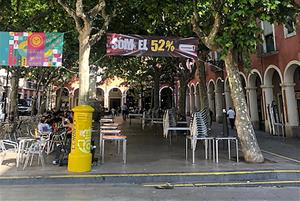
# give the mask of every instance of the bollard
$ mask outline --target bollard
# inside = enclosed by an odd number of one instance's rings
[[[74,113],[73,122],[72,136],[71,151],[68,158],[68,172],[86,172],[91,171],[92,160],[91,147],[91,138],[92,118],[92,114],[94,110],[91,106],[87,105],[81,105],[71,109]]]

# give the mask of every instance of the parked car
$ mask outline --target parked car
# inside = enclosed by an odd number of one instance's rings
[[[29,105],[27,100],[23,99],[19,99],[18,102],[18,114],[21,116],[26,116],[31,115],[31,106]]]

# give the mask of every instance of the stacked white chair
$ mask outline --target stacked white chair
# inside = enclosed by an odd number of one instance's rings
[[[163,136],[166,138],[168,138],[169,135],[170,144],[171,144],[171,140],[172,134],[168,133],[171,131],[190,131],[190,127],[170,127],[169,113],[168,110],[166,110],[163,116]]]
[[[208,159],[208,151],[209,153],[209,158],[211,158],[211,145],[213,146],[212,151],[213,149],[213,161],[215,157],[214,138],[208,136],[209,129],[208,126],[208,119],[207,114],[205,110],[202,111],[194,113],[192,118],[191,125],[190,124],[191,130],[190,135],[187,135],[186,140],[186,161],[188,157],[188,143],[189,139],[191,141],[192,157],[192,162],[194,165],[195,161],[195,153],[196,149],[197,141],[204,141],[205,145],[205,158]]]

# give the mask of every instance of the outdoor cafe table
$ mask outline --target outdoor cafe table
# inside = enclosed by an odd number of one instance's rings
[[[127,116],[129,116],[129,121],[130,119],[129,123],[131,124],[131,119],[134,117],[138,117],[142,118],[143,116],[143,114],[137,114],[131,113]]]
[[[102,127],[103,126],[111,126],[118,127],[120,125],[116,123],[103,123]]]
[[[103,130],[115,130],[119,128],[116,126],[101,126],[100,129]]]
[[[112,123],[113,121],[113,119],[108,118],[106,119],[101,119],[100,122],[103,123]]]
[[[113,130],[102,130],[98,131],[100,132],[100,143],[99,147],[101,148],[101,143],[103,135],[120,135],[121,134],[121,130],[115,129]]]
[[[121,130],[116,129],[114,130],[102,130],[98,131],[100,132],[100,140],[99,145],[100,151],[101,153],[102,147],[101,149],[102,145],[103,137],[105,135],[116,135],[116,136],[121,134]],[[119,145],[118,146],[119,148]]]

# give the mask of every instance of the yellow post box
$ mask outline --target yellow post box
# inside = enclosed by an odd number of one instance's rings
[[[72,136],[71,151],[68,158],[68,171],[73,172],[87,172],[91,170],[92,159],[91,150],[91,138],[92,118],[92,114],[94,110],[91,106],[87,105],[81,105],[72,109],[74,113],[73,122]]]

